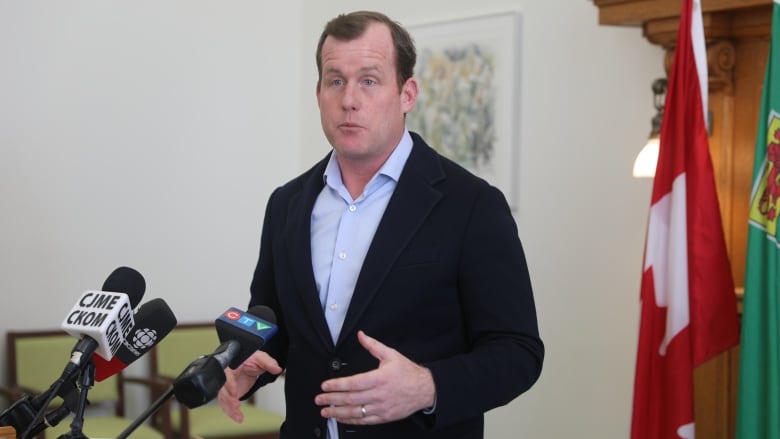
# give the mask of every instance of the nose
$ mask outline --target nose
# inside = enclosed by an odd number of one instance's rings
[[[352,82],[346,84],[343,90],[342,101],[342,106],[345,111],[353,111],[358,109],[359,105],[359,92],[357,84]]]

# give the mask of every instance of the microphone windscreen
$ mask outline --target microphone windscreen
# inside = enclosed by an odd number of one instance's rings
[[[139,272],[132,268],[123,266],[115,269],[106,279],[102,287],[102,291],[123,293],[127,295],[130,301],[131,306],[134,308],[139,304],[145,292],[146,286],[145,279]]]
[[[251,307],[247,311],[247,313],[257,317],[271,323],[276,324],[276,318],[275,314],[273,310],[267,306],[261,305],[256,305]]]
[[[162,298],[155,298],[140,306],[134,317],[135,325],[113,358],[109,362],[98,355],[92,356],[96,367],[95,378],[98,383],[116,374],[148,352],[174,329],[177,323],[177,319],[170,308]]]

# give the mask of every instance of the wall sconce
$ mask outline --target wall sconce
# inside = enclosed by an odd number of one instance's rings
[[[646,144],[636,157],[633,168],[633,176],[636,178],[654,178],[659,152],[659,141],[664,108],[664,104],[667,82],[666,78],[657,78],[652,85],[652,89],[654,97],[653,103],[656,110],[656,114],[651,121],[651,132]]]

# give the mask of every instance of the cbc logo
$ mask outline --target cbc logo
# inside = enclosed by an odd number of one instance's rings
[[[136,331],[133,338],[133,344],[136,349],[145,349],[149,348],[154,345],[157,338],[156,331],[152,329],[144,328]]]

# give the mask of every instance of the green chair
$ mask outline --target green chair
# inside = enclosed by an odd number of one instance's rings
[[[256,406],[252,398],[241,408],[245,415],[243,423],[236,423],[226,415],[215,401],[200,407],[190,409],[172,400],[165,404],[154,418],[154,424],[169,437],[184,439],[200,438],[207,439],[275,439],[279,438],[279,430],[284,418],[279,415]],[[179,324],[171,333],[150,352],[150,372],[153,380],[165,380],[169,383],[183,371],[189,364],[200,356],[212,353],[220,343],[214,323],[201,323]]]
[[[54,381],[58,379],[71,355],[71,351],[77,340],[60,330],[40,330],[38,331],[10,331],[6,334],[7,385],[2,393],[11,399],[16,400],[24,394],[39,394],[49,388]],[[85,411],[83,431],[86,436],[108,438],[115,437],[133,421],[124,416],[124,386],[129,383],[120,372],[112,377],[100,382],[96,382],[88,392],[89,405]],[[38,435],[38,439],[55,438],[70,431],[71,415],[56,426],[48,428]],[[133,439],[164,439],[164,435],[159,431],[147,425],[141,425],[133,435]]]

